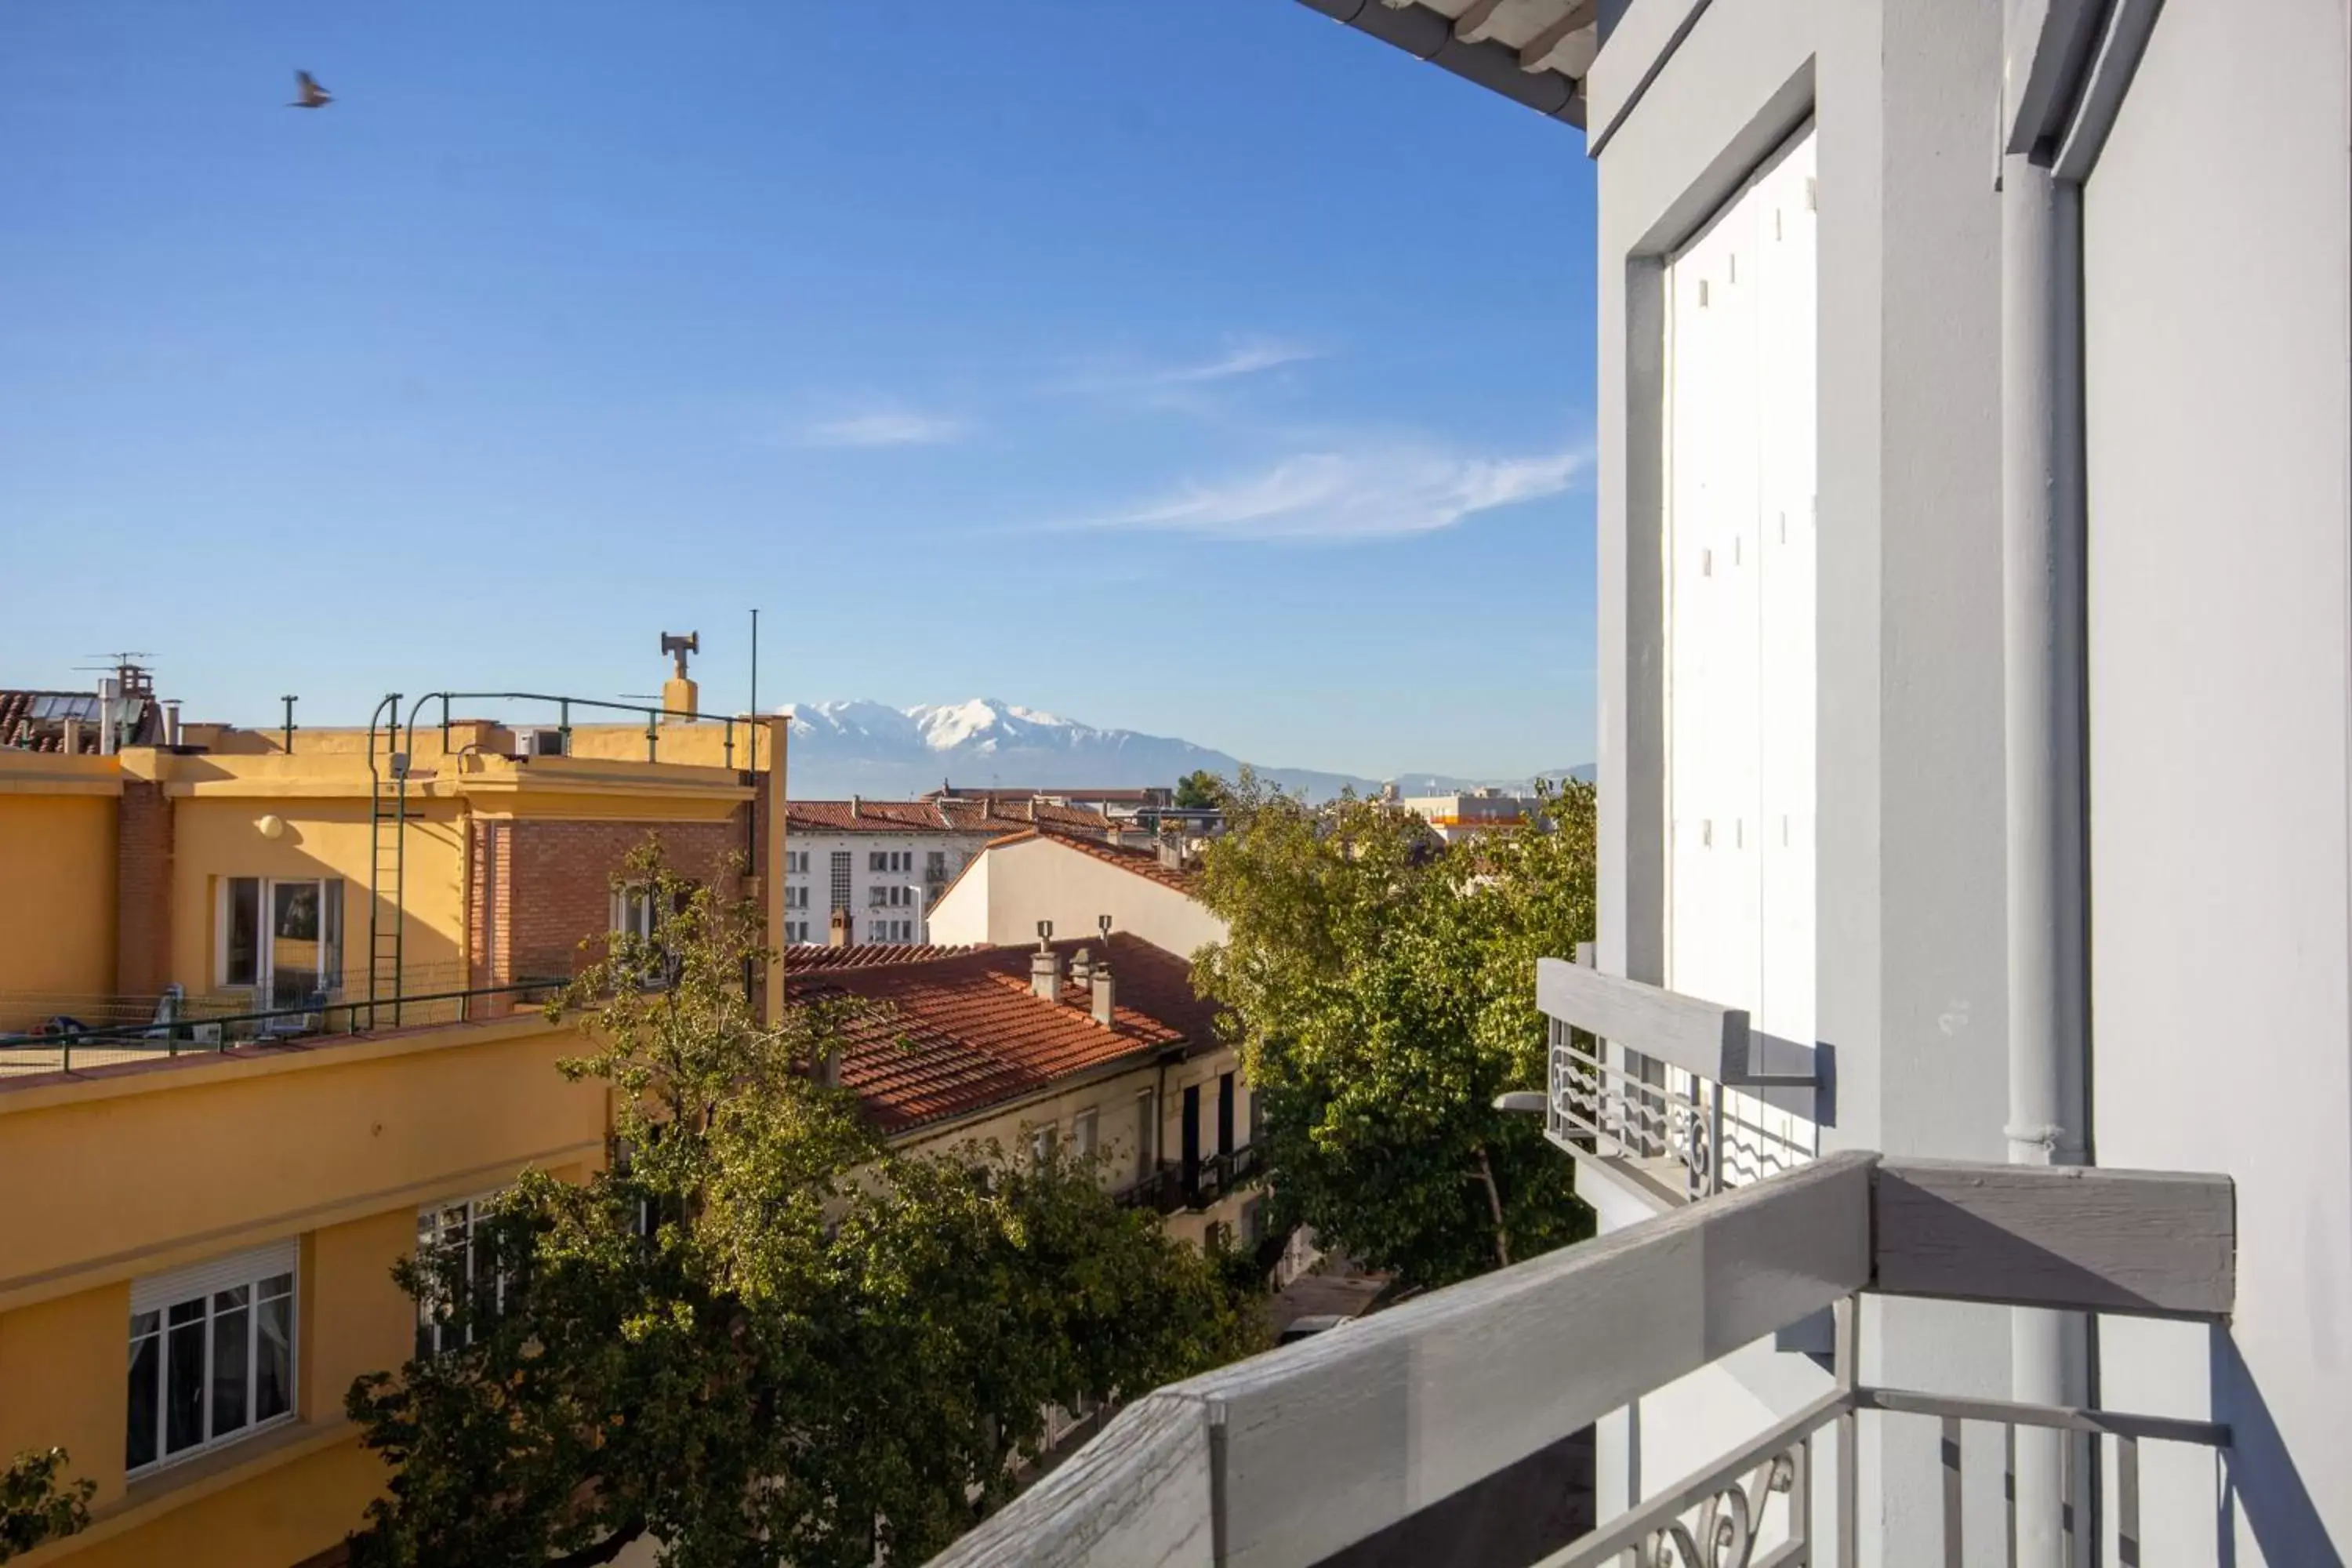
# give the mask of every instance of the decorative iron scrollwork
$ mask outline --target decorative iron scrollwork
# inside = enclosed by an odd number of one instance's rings
[[[1650,1535],[1636,1552],[1640,1568],[1748,1568],[1754,1559],[1765,1508],[1771,1493],[1790,1493],[1795,1483],[1799,1447],[1793,1446],[1759,1464],[1744,1488],[1737,1476],[1698,1506],[1694,1518],[1675,1521]]]

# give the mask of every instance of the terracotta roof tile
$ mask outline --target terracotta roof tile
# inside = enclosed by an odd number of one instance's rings
[[[1047,1002],[1029,990],[1030,947],[977,948],[931,957],[787,970],[794,1000],[852,999],[884,1004],[859,1016],[848,1027],[841,1075],[885,1131],[898,1131],[1024,1098],[1058,1079],[1133,1057],[1145,1058],[1160,1050],[1206,1047],[1213,1043],[1216,1008],[1192,994],[1189,962],[1135,938],[1114,932],[1106,950],[1101,941],[1056,942],[1066,965],[1081,947],[1109,954],[1118,997],[1111,1028],[1094,1022],[1087,991],[1067,984],[1060,1002]]]
[[[1097,811],[1039,802],[972,797],[898,802],[860,799],[852,800],[797,800],[787,802],[787,833],[947,833],[1002,835],[1042,826],[1067,830],[1101,832],[1110,826],[1109,819]]]
[[[941,945],[867,943],[838,947],[824,945],[797,944],[785,949],[786,970],[793,973],[930,961],[988,950],[986,944]]]

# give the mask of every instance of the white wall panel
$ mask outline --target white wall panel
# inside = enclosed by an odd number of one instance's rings
[[[1668,266],[1666,523],[1668,920],[1666,983],[1677,990],[1750,1011],[1761,1031],[1808,1044],[1813,1039],[1814,574],[1815,348],[1814,141],[1807,132],[1753,179]]]

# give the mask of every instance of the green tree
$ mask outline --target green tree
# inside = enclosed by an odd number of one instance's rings
[[[85,1478],[61,1486],[58,1479],[70,1460],[64,1447],[20,1452],[0,1475],[0,1563],[52,1541],[77,1533],[89,1524],[88,1501],[96,1489],[94,1481]]]
[[[1179,780],[1174,789],[1173,805],[1180,808],[1197,810],[1215,809],[1223,804],[1229,785],[1225,780],[1206,770],[1197,770]]]
[[[1544,795],[1547,824],[1444,846],[1422,821],[1387,803],[1350,796],[1314,808],[1245,774],[1225,800],[1229,830],[1205,855],[1200,897],[1228,925],[1228,938],[1196,957],[1196,985],[1227,1005],[1251,1084],[1265,1104],[1263,1144],[1276,1225],[1309,1224],[1327,1243],[1418,1287],[1445,1284],[1590,1235],[1591,1213],[1574,1195],[1572,1162],[1543,1139],[1535,1119],[1495,1110],[1496,1095],[1545,1082],[1547,1031],[1534,1005],[1535,958],[1570,955],[1593,927],[1593,811],[1589,785]]]
[[[400,1283],[468,1344],[355,1383],[346,1406],[394,1472],[354,1551],[361,1564],[590,1564],[648,1537],[677,1568],[789,1563],[803,1568],[924,1560],[1003,1500],[1044,1439],[1045,1410],[1126,1397],[1253,1349],[1258,1320],[1205,1257],[1105,1195],[1091,1163],[1060,1157],[1040,1167],[976,1146],[938,1159],[890,1152],[819,1068],[839,1042],[840,1010],[801,1005],[769,1026],[745,1000],[744,966],[765,962],[756,910],[681,880],[648,847],[623,874],[665,913],[653,940],[621,933],[564,999],[586,1011],[593,1050],[562,1070],[612,1085],[620,1162],[577,1185],[528,1173],[485,1223],[471,1268],[446,1255],[402,1264]]]

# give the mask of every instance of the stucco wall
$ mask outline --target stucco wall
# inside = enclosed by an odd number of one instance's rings
[[[932,939],[936,943],[978,942],[1004,945],[1034,942],[1039,920],[1052,920],[1058,937],[1092,935],[1101,914],[1111,915],[1115,928],[1188,959],[1202,947],[1223,940],[1226,928],[1203,906],[1182,892],[1076,849],[1041,837],[991,847],[931,912]]]
[[[74,1013],[71,1001],[106,995],[114,990],[116,799],[110,795],[58,795],[0,792],[0,1032],[21,1028],[51,1013]]]
[[[1686,0],[1635,0],[1618,14],[1595,73],[1599,93],[1600,352],[1597,491],[1601,906],[1601,967],[1654,983],[1663,977],[1663,603],[1659,570],[1662,427],[1661,262],[1810,114],[1817,126],[1819,173],[1818,515],[1818,1038],[1836,1081],[1823,1145],[1999,1161],[2006,1105],[1999,434],[1999,216],[1988,130],[1999,95],[2000,7],[1890,0],[1750,0],[1696,8]],[[1865,1320],[1863,1370],[1873,1378],[1958,1393],[2007,1392],[2006,1321],[1893,1301]],[[1874,1421],[1863,1424],[1864,1562],[1924,1562],[1940,1552],[1940,1477],[1932,1429]],[[1713,1458],[1696,1422],[1643,1431],[1654,1465]],[[1697,19],[1620,124],[1607,123],[1692,11]],[[1999,1504],[1990,1481],[1969,1502],[1972,1518]],[[1672,1429],[1693,1436],[1687,1452],[1666,1452]],[[1780,1409],[1787,1391],[1748,1387]]]
[[[494,1186],[526,1162],[576,1162],[601,1152],[606,1120],[604,1086],[563,1081],[553,1063],[581,1048],[575,1033],[526,1017],[362,1041],[325,1043],[258,1059],[186,1060],[145,1071],[71,1083],[0,1088],[0,1191],[41,1197],[0,1208],[0,1309],[152,1271],[380,1210],[389,1203]]]
[[[2227,1340],[2169,1325],[2102,1324],[2103,1395],[2123,1407],[2213,1415],[2231,1424],[2237,1450],[2224,1470],[2204,1453],[2144,1445],[2150,1540],[2208,1539],[2225,1479],[2238,1563],[2334,1562],[2352,1549],[2352,1004],[2347,1004],[2347,881],[2352,550],[2347,468],[2352,207],[2346,147],[2347,13],[2337,0],[2168,0],[2084,196],[2095,1153],[2100,1163],[2228,1172],[2238,1183],[2238,1309]]]

